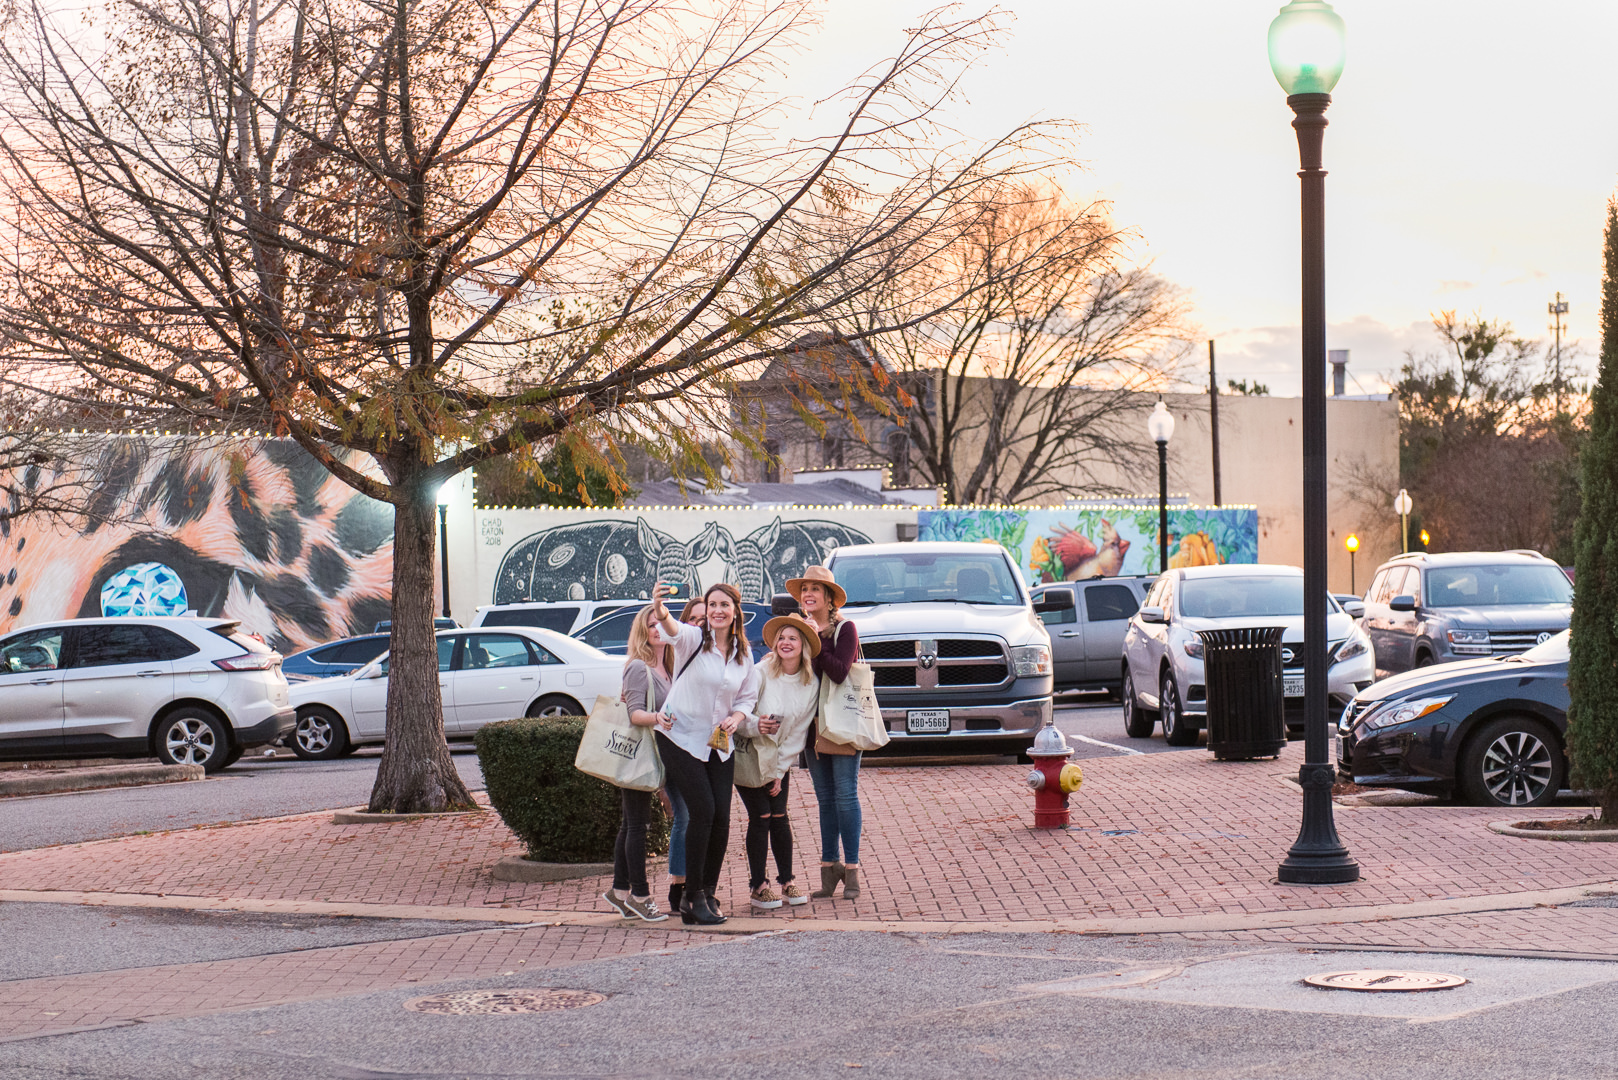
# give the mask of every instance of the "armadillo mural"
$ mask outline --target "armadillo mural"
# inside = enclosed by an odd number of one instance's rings
[[[47,517],[0,518],[0,631],[61,618],[125,615],[195,614],[233,618],[285,653],[372,627],[391,612],[392,508],[353,492],[290,441],[267,439],[185,447],[171,439],[125,436],[98,440],[94,446],[96,487],[87,494],[95,517],[78,529]]]
[[[732,512],[717,521],[714,512],[670,510],[648,515],[674,533],[653,525],[647,516],[602,518],[598,513],[585,520],[553,525],[524,535],[506,548],[495,575],[491,598],[496,603],[649,597],[657,581],[681,582],[694,593],[719,580],[736,584],[746,600],[765,602],[807,566],[820,563],[839,545],[872,542],[871,534],[824,518],[789,520],[778,513],[752,531],[728,528],[745,516]],[[508,521],[526,513],[567,513],[508,511],[486,516],[480,529],[486,544],[505,535]]]

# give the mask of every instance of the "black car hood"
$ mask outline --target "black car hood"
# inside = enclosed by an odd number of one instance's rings
[[[1456,684],[1467,684],[1484,678],[1538,676],[1560,673],[1565,677],[1567,662],[1562,660],[1536,662],[1527,662],[1512,658],[1480,658],[1415,669],[1378,681],[1356,695],[1356,700],[1371,701],[1413,697],[1426,692],[1439,693]]]

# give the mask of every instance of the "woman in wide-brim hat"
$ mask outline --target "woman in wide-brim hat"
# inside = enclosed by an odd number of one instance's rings
[[[814,627],[800,615],[788,615],[770,619],[763,628],[763,638],[770,651],[757,666],[758,698],[752,714],[743,723],[738,733],[755,740],[750,751],[756,754],[758,782],[737,783],[737,791],[748,815],[746,843],[750,877],[750,906],[761,911],[778,908],[784,903],[795,906],[807,903],[808,897],[795,883],[792,832],[788,816],[790,769],[814,730],[819,698],[819,680],[810,666],[820,649],[820,638]],[[767,876],[767,857],[773,851],[781,893],[771,890]]]
[[[859,847],[862,818],[857,786],[862,753],[850,746],[834,743],[817,734],[805,754],[817,798],[822,839],[821,888],[810,894],[815,898],[831,898],[841,881],[844,898],[852,900],[859,896]],[[836,583],[829,568],[810,565],[801,576],[785,583],[820,638],[820,648],[812,662],[813,672],[837,685],[845,682],[860,653],[857,629],[841,616],[840,609],[847,599],[846,591]]]

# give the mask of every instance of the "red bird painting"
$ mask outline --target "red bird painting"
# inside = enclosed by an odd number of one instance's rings
[[[1061,562],[1064,572],[1064,580],[1077,581],[1099,576],[1115,576],[1121,573],[1125,555],[1130,545],[1129,541],[1122,539],[1112,524],[1107,519],[1101,519],[1101,544],[1099,548],[1088,538],[1067,527],[1058,525],[1051,547]]]

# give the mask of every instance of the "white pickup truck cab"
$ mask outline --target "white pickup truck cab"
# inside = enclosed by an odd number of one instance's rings
[[[1003,753],[1024,751],[1053,712],[1052,642],[1038,612],[1074,606],[1072,589],[1047,589],[1037,609],[1010,555],[999,545],[963,542],[912,542],[839,547],[826,563],[849,597],[841,612],[858,628],[864,658],[873,668],[877,697],[894,744],[909,743]]]

